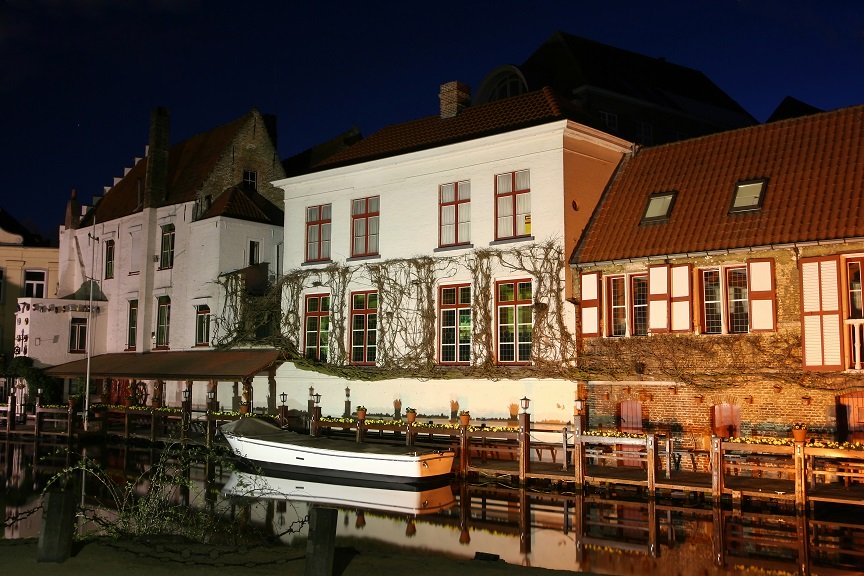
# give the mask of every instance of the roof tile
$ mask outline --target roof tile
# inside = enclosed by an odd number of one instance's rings
[[[572,257],[574,264],[653,256],[864,236],[864,220],[861,216],[864,193],[864,105],[829,112],[756,126],[640,150],[626,160],[598,206],[592,223],[583,236]],[[762,209],[749,212],[729,213],[736,182],[758,178],[768,178]],[[640,225],[648,197],[654,192],[677,190],[676,202],[668,222]]]

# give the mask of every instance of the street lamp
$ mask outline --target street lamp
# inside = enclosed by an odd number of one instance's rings
[[[522,397],[520,401],[523,412],[527,412],[528,409],[530,404],[530,399],[526,397]]]
[[[313,396],[314,405],[317,406],[320,404],[321,394],[319,393],[315,393]]]
[[[287,400],[287,393],[283,392],[280,395],[281,404],[284,406]]]

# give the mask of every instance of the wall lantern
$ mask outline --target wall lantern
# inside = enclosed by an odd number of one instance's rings
[[[577,413],[580,414],[583,412],[584,408],[584,400],[580,399],[576,399],[574,402],[574,407]]]
[[[280,398],[282,405],[286,405],[285,404],[287,400],[287,393],[283,392],[280,394]]]
[[[530,399],[526,397],[522,397],[520,401],[521,406],[523,410],[523,412],[527,412],[528,409],[530,404]]]
[[[209,390],[207,393],[207,395],[208,401],[212,402],[215,398],[216,393],[215,392],[214,390]]]
[[[190,399],[191,395],[191,390],[188,388],[184,388],[182,392],[182,396],[184,401],[188,401]]]
[[[318,406],[320,402],[321,396],[321,394],[319,393],[315,393],[313,397],[315,406]]]

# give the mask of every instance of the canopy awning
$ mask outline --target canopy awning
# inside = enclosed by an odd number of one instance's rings
[[[176,380],[241,380],[255,375],[277,366],[284,361],[282,351],[274,349],[246,349],[242,350],[218,350],[112,353],[90,357],[90,376],[96,378],[122,378]],[[85,377],[87,372],[87,358],[54,366],[46,370],[47,375],[55,377]]]

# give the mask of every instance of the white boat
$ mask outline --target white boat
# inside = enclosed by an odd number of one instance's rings
[[[236,454],[264,470],[283,472],[297,472],[331,477],[368,479],[380,482],[402,482],[415,483],[443,477],[451,473],[455,452],[448,450],[426,450],[392,444],[366,443],[356,443],[346,440],[309,436],[282,429],[261,419],[245,417],[219,427],[222,433]]]
[[[410,485],[389,483],[349,484],[333,483],[302,477],[280,477],[260,475],[235,470],[222,489],[223,495],[284,500],[342,508],[353,508],[414,515],[431,514],[445,510],[455,505],[455,499],[450,484],[436,485],[419,489],[403,489]]]

